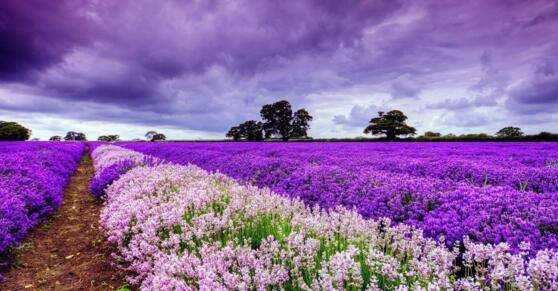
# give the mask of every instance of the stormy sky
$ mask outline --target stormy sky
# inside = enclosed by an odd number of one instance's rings
[[[117,133],[126,138],[137,138],[152,129],[164,132],[170,139],[222,138],[229,127],[247,119],[258,119],[261,105],[284,99],[289,100],[295,109],[305,107],[314,117],[310,134],[316,137],[347,137],[360,136],[369,119],[380,110],[400,109],[409,115],[409,123],[422,132],[432,130],[444,133],[493,132],[506,125],[521,126],[525,132],[558,131],[558,1],[327,1],[137,1],[34,1],[4,0],[0,6],[0,119],[17,121],[33,129],[33,137],[45,138],[71,130],[84,131],[92,140],[101,134]]]

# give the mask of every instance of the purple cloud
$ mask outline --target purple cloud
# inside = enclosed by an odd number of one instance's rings
[[[332,121],[336,124],[341,125],[352,127],[361,127],[364,129],[369,122],[371,118],[377,116],[379,111],[387,111],[381,107],[373,105],[365,106],[356,105],[352,107],[351,112],[347,115],[335,115]]]
[[[510,91],[510,96],[506,104],[508,109],[516,113],[527,114],[556,112],[558,107],[558,74],[555,70],[555,65],[551,62],[545,62],[534,70],[533,75],[523,81]]]
[[[413,81],[413,77],[407,74],[405,74],[398,77],[392,82],[391,87],[391,96],[393,99],[404,98],[417,98],[420,91],[420,86]]]
[[[553,67],[538,66],[537,70],[547,73],[535,73],[532,68],[539,60],[551,58],[558,53],[558,40],[549,36],[558,34],[558,4],[554,1],[419,1],[240,1],[59,1],[54,2],[9,0],[0,7],[0,110],[6,115],[26,112],[76,120],[99,121],[220,132],[245,119],[257,117],[262,104],[288,98],[294,104],[316,109],[315,122],[322,128],[337,124],[352,126],[367,122],[380,106],[416,112],[421,124],[435,110],[450,114],[463,109],[482,108],[503,114],[544,112],[558,113],[554,96],[556,85]],[[338,109],[366,103],[368,107],[354,106],[349,113]],[[330,100],[328,96],[349,96],[345,99]],[[367,97],[381,95],[381,101]],[[455,126],[450,121],[440,126]]]
[[[87,44],[94,31],[88,24],[86,17],[82,16],[84,1],[75,1],[71,3],[67,1],[57,1],[50,3],[42,1],[6,1],[0,9],[0,38],[3,42],[0,46],[0,80],[17,80],[26,77],[27,73],[40,71],[50,65],[60,62],[65,54],[71,51],[74,47]]]

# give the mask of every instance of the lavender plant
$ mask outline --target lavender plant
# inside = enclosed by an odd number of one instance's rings
[[[75,170],[80,160],[85,145],[80,143],[12,142],[1,142],[0,147],[0,265],[6,263],[6,256],[10,249],[18,243],[30,229],[56,210],[62,203],[63,190],[69,180],[70,176]]]
[[[249,185],[241,185],[223,174],[211,174],[194,166],[167,165],[139,166],[129,171],[108,187],[105,207],[101,215],[101,223],[110,241],[118,246],[117,260],[130,275],[128,279],[131,284],[138,284],[142,290],[246,290],[250,289],[319,290],[480,290],[553,290],[558,288],[558,254],[551,250],[542,250],[529,257],[529,243],[521,243],[519,252],[512,253],[508,244],[478,244],[464,237],[462,249],[449,249],[443,244],[423,236],[422,230],[403,224],[392,225],[390,219],[371,220],[341,206],[327,211],[317,206],[311,208],[300,199],[280,196],[268,190]],[[135,153],[112,147],[122,157],[127,152],[132,157]]]
[[[179,164],[194,164],[207,170],[221,172],[241,182],[268,188],[281,195],[299,198],[309,205],[318,205],[323,208],[334,208],[339,205],[355,210],[367,218],[389,217],[392,221],[420,227],[427,236],[434,238],[444,237],[448,247],[468,236],[473,241],[494,244],[505,242],[511,246],[513,252],[520,252],[520,244],[524,241],[529,242],[533,251],[558,248],[558,168],[551,166],[558,156],[558,145],[554,143],[330,143],[180,143],[161,144],[141,143],[124,143],[123,146]]]

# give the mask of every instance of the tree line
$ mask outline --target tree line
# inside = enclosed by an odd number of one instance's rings
[[[543,132],[533,135],[525,135],[519,127],[513,126],[507,126],[501,129],[493,135],[484,133],[455,135],[451,133],[444,135],[438,132],[428,131],[421,135],[416,137],[416,128],[406,123],[408,118],[401,110],[392,110],[387,112],[379,111],[378,115],[372,118],[363,130],[363,134],[379,135],[384,137],[377,140],[382,140],[450,141],[515,140],[519,141],[558,140],[558,134]],[[306,109],[302,108],[294,112],[289,101],[282,100],[271,104],[264,105],[260,111],[261,121],[249,120],[232,127],[226,134],[226,138],[230,138],[234,141],[262,141],[266,139],[279,139],[286,141],[293,139],[309,140],[308,131],[313,118]],[[29,140],[32,131],[15,122],[7,121],[0,121],[0,141],[20,141]],[[74,131],[68,131],[64,137],[57,135],[50,137],[49,141],[87,141],[85,133]],[[148,131],[145,135],[145,141],[163,141],[167,139],[165,134],[155,131]],[[97,137],[99,141],[112,142],[121,140],[118,134],[108,134]],[[338,140],[347,141],[371,140],[362,138],[344,138],[340,139],[319,139],[325,141],[334,141]],[[135,139],[135,141],[142,141],[142,139]]]
[[[249,120],[231,128],[225,136],[231,138],[235,141],[245,140],[250,141],[259,141],[275,137],[285,141],[294,138],[309,138],[307,133],[310,128],[310,122],[313,118],[304,108],[300,109],[293,113],[290,103],[286,99],[272,104],[264,105],[260,111],[261,121]],[[381,135],[385,135],[387,140],[395,140],[398,136],[405,135],[413,136],[416,132],[416,129],[406,123],[407,117],[402,111],[397,110],[393,110],[388,112],[379,112],[377,117],[372,118],[364,130],[364,134]]]
[[[25,141],[30,138],[32,131],[29,129],[15,122],[7,121],[0,121],[0,141]],[[87,137],[84,133],[75,131],[68,131],[64,136],[56,135],[50,137],[48,141],[87,141]],[[146,141],[166,141],[166,135],[162,133],[154,131],[148,131],[145,135]],[[100,135],[97,140],[108,142],[120,141],[120,136],[116,134]],[[138,141],[142,139],[134,139]]]

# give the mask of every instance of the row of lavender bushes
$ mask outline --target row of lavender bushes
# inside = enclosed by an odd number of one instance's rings
[[[101,216],[101,225],[112,243],[116,244],[118,251],[115,255],[122,268],[129,272],[128,281],[144,290],[266,290],[271,289],[294,290],[519,290],[558,290],[558,254],[551,250],[540,250],[533,257],[528,254],[529,244],[521,244],[519,252],[512,253],[506,242],[495,245],[474,243],[465,237],[460,248],[448,249],[444,244],[425,237],[420,229],[403,224],[392,225],[389,219],[364,219],[360,214],[339,206],[327,212],[318,207],[311,208],[300,199],[283,197],[268,190],[241,184],[223,174],[212,174],[192,165],[187,166],[165,163],[116,146],[102,146],[93,152],[97,178],[114,165],[125,163],[134,164],[103,188],[105,203]]]
[[[261,187],[268,187],[275,192],[285,196],[299,198],[309,205],[318,205],[324,208],[333,208],[339,205],[355,210],[365,217],[376,219],[388,216],[392,221],[420,227],[429,238],[444,238],[449,248],[467,236],[476,242],[495,244],[506,241],[515,252],[519,252],[521,243],[530,242],[532,256],[537,250],[558,249],[558,169],[558,143],[422,143],[418,144],[394,143],[226,143],[208,142],[199,143],[123,143],[122,146],[178,164],[193,164],[212,172],[217,171],[240,181]]]
[[[83,143],[11,142],[1,142],[0,147],[0,265],[5,265],[11,249],[16,246],[30,229],[58,209],[62,202],[63,192],[65,187],[80,161],[84,147]]]

